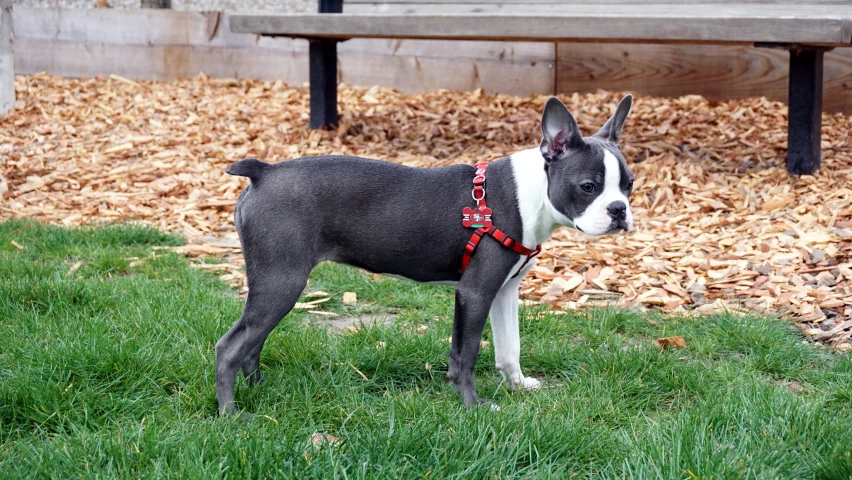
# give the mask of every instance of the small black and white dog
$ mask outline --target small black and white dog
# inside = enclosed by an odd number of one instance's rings
[[[251,183],[239,197],[234,215],[246,263],[249,292],[243,315],[216,345],[216,385],[220,413],[235,413],[234,392],[235,376],[240,369],[252,384],[260,381],[259,356],[268,335],[293,307],[305,287],[310,271],[322,261],[342,262],[373,272],[424,282],[455,283],[455,313],[447,376],[455,385],[466,407],[484,402],[476,393],[473,375],[485,322],[491,318],[497,367],[512,388],[538,389],[540,382],[521,371],[518,313],[518,284],[533,265],[529,258],[494,238],[483,238],[465,270],[462,266],[463,251],[474,230],[463,227],[461,209],[477,204],[470,198],[476,169],[468,164],[423,169],[356,157],[323,156],[270,164],[249,158],[233,164],[226,173],[251,178]],[[594,136],[583,138],[570,111],[557,98],[549,98],[542,118],[542,145],[487,164],[485,187],[494,226],[530,250],[543,242],[560,226],[569,226],[593,236],[631,230],[633,222],[628,200],[634,183],[618,145],[618,138],[632,104],[632,95],[622,99],[614,114]]]

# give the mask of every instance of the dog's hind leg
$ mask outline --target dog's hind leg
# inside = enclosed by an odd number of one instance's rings
[[[259,275],[249,275],[249,291],[245,309],[236,324],[216,343],[216,387],[220,413],[236,413],[234,402],[234,385],[237,372],[241,370],[249,376],[250,381],[259,381],[258,362],[259,356],[265,341],[269,334],[286,314],[292,309],[305,287],[310,268],[301,268],[284,271],[265,272]]]
[[[248,355],[241,367],[242,375],[247,379],[249,386],[255,386],[259,384],[263,381],[263,377],[260,371],[259,364],[259,357],[265,343],[265,340],[257,345]]]

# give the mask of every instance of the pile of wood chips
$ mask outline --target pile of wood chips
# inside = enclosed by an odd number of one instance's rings
[[[230,260],[208,267],[235,284],[244,285],[239,247],[232,221],[234,202],[247,181],[223,173],[231,162],[251,155],[273,163],[305,155],[334,153],[360,155],[423,167],[494,159],[539,144],[539,119],[546,96],[529,98],[444,91],[413,95],[380,88],[340,87],[341,125],[336,131],[312,131],[306,126],[309,112],[307,90],[276,82],[198,78],[168,83],[138,82],[118,77],[79,80],[40,75],[18,77],[16,109],[0,120],[0,213],[74,225],[96,221],[137,220],[186,235],[190,243],[178,250],[191,255],[222,255]],[[785,170],[787,108],[762,98],[714,103],[697,96],[670,99],[639,97],[623,132],[623,151],[636,178],[632,205],[636,228],[634,233],[594,239],[563,228],[545,245],[537,266],[521,286],[524,299],[570,309],[607,302],[679,312],[757,309],[791,316],[808,336],[840,350],[852,349],[852,188],[852,116],[823,117],[823,167],[816,176],[790,177]],[[595,132],[613,110],[620,95],[603,92],[563,98],[587,135]]]

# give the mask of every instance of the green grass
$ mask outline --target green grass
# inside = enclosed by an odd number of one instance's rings
[[[254,414],[249,421],[217,417],[214,384],[214,344],[240,315],[242,301],[213,275],[190,267],[182,256],[161,251],[152,256],[153,246],[180,244],[179,238],[141,227],[107,226],[70,230],[21,221],[0,222],[0,478],[522,478],[852,478],[852,360],[805,343],[786,321],[763,317],[711,316],[688,320],[614,309],[557,315],[537,308],[522,309],[523,364],[527,373],[543,379],[548,388],[536,393],[507,392],[493,368],[493,348],[483,350],[477,370],[478,394],[495,399],[503,411],[463,410],[453,387],[444,381],[452,314],[452,290],[372,277],[351,268],[325,264],[315,271],[307,291],[325,290],[335,298],[322,308],[341,313],[396,311],[396,324],[339,336],[305,324],[303,312],[286,317],[270,337],[261,359],[267,382],[251,390],[240,378],[236,395],[239,405]],[[679,351],[660,351],[651,344],[654,337],[682,335],[689,346]],[[329,433],[343,440],[339,446],[308,447],[314,432]],[[358,292],[360,307],[345,306],[339,300],[343,291]],[[795,393],[785,385],[796,380],[804,389]],[[430,326],[419,335],[416,326]]]

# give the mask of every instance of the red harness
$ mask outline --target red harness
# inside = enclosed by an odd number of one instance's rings
[[[487,162],[481,162],[475,165],[477,169],[473,182],[472,198],[477,202],[477,209],[465,208],[463,212],[463,226],[476,229],[464,248],[462,263],[462,272],[466,270],[477,247],[484,235],[490,235],[504,247],[512,250],[521,255],[527,256],[525,260],[513,277],[517,276],[535,256],[541,252],[541,245],[537,245],[535,249],[529,249],[513,239],[494,226],[491,220],[492,210],[486,206],[485,197],[485,177]]]

